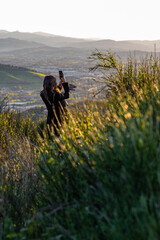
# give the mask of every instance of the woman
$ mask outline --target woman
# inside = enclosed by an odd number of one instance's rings
[[[47,122],[48,125],[49,123],[49,126],[53,126],[55,134],[57,135],[57,129],[61,126],[63,114],[65,110],[66,106],[66,104],[65,99],[69,98],[69,87],[67,82],[65,82],[64,77],[62,77],[60,78],[60,82],[58,86],[57,85],[56,79],[54,75],[47,75],[49,76],[45,76],[43,84],[43,89],[40,94],[40,95],[46,106],[48,111]],[[60,90],[62,89],[62,85],[65,91],[63,95]]]

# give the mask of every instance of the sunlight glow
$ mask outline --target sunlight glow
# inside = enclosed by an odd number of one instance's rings
[[[40,31],[65,36],[87,38],[100,38],[120,40],[131,39],[147,39],[149,40],[160,39],[160,31],[159,24],[160,20],[159,7],[159,0],[140,0],[131,1],[125,0],[76,0],[44,0],[46,1],[38,0],[6,0],[1,2],[0,26],[0,30],[31,32]]]

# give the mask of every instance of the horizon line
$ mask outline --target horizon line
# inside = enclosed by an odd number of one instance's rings
[[[56,34],[49,32],[44,32],[40,30],[34,31],[25,31],[15,30],[13,31],[4,29],[0,29],[0,32],[3,32],[1,31],[12,33],[17,32],[22,33],[37,34],[39,33],[46,34],[50,35],[50,37],[54,36],[57,37],[72,38],[76,39],[87,40],[85,41],[90,40],[99,41],[104,40],[119,41],[160,41],[160,39],[119,39],[107,38],[91,37],[85,37],[69,36]]]

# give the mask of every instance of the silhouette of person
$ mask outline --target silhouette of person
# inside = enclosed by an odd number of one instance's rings
[[[43,82],[43,89],[40,93],[40,95],[48,110],[47,123],[49,127],[48,131],[50,131],[49,128],[50,130],[52,125],[53,126],[55,134],[58,135],[58,130],[60,127],[62,123],[63,116],[66,109],[66,103],[65,99],[69,98],[69,89],[68,82],[65,82],[64,76],[60,78],[60,82],[58,86],[57,85],[56,79],[54,75],[46,75]],[[64,93],[61,93],[62,86],[64,89]],[[49,136],[50,138],[50,134],[49,132]]]

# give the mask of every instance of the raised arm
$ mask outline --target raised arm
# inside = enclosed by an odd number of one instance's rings
[[[64,93],[57,93],[57,97],[58,101],[61,101],[65,99],[69,98],[69,89],[68,82],[63,82],[65,83],[62,83],[64,89]]]

